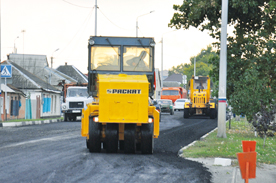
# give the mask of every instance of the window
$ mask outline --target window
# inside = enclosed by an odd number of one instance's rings
[[[170,100],[160,100],[160,103],[163,104],[167,104],[171,105],[172,103],[172,101]]]
[[[67,97],[88,97],[87,88],[82,88],[70,87],[72,88],[68,88],[67,93]]]
[[[179,91],[175,90],[163,90],[162,93],[162,95],[179,95]]]
[[[96,46],[91,48],[91,69],[101,70],[116,71],[120,71],[120,47],[118,46],[109,47],[105,46]]]
[[[194,80],[194,89],[207,89],[207,79],[201,79],[199,80]]]
[[[126,71],[145,71],[147,72],[152,71],[153,66],[152,55],[152,49],[150,48],[132,47],[124,47],[123,62],[123,70]]]

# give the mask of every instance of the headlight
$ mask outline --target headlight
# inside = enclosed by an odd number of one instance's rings
[[[153,118],[148,118],[148,123],[152,123],[153,122]]]
[[[99,118],[98,117],[94,117],[93,120],[95,122],[99,122]]]
[[[95,43],[96,42],[92,39],[90,39],[89,42],[90,45],[94,45]]]
[[[64,105],[63,104],[62,109],[66,109],[66,105]]]

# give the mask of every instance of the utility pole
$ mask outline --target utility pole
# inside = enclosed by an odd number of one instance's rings
[[[95,0],[95,36],[97,36],[97,0]]]
[[[52,74],[52,70],[53,60],[53,55],[51,58],[51,64],[50,75],[49,79],[50,77],[50,82],[49,82],[51,86],[51,80],[52,76],[51,78]]]
[[[161,42],[161,54],[162,52],[161,57],[161,89],[163,89],[163,37],[162,35]]]
[[[17,52],[16,44],[15,43],[16,39],[20,38],[19,37],[18,35],[14,40],[14,51],[15,55]]]
[[[194,58],[194,76],[196,76],[196,55]]]
[[[51,80],[52,76],[51,78],[52,74],[53,62],[53,54],[60,49],[58,48],[54,51],[53,52],[51,58],[51,63],[50,76],[49,78],[50,82],[49,82],[51,86]]]
[[[24,63],[24,33],[27,31],[23,30],[21,31],[23,35],[23,68],[26,69]]]
[[[160,40],[161,46],[161,89],[163,89],[163,47],[164,43],[163,42],[163,38],[164,34],[166,34],[177,30],[173,30],[173,31],[166,32],[162,34],[161,41]],[[138,26],[137,28],[137,33],[136,37],[138,37]],[[155,11],[151,11],[150,13],[151,13]],[[138,16],[137,19],[138,21]],[[143,16],[142,14],[141,16]],[[136,24],[138,25],[138,23]]]
[[[226,122],[225,124],[226,118],[226,89],[227,89],[226,85],[227,79],[226,81],[227,75],[227,37],[228,9],[228,0],[222,0],[222,12],[221,37],[221,41],[220,48],[221,46],[220,57],[219,80],[219,84],[218,109],[218,130],[217,137],[220,138],[227,138],[226,133]]]

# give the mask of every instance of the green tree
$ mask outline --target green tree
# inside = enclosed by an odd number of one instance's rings
[[[276,0],[229,0],[228,15],[228,24],[234,28],[233,34],[227,36],[227,97],[234,110],[237,114],[242,113],[247,115],[250,122],[256,115],[262,109],[261,104],[269,109],[276,97],[276,64],[275,49],[276,43],[275,36],[276,14]],[[220,39],[221,17],[221,0],[201,1],[203,0],[185,0],[182,5],[174,5],[173,8],[177,11],[173,16],[170,22],[169,26],[173,27],[187,29],[191,26],[195,27],[202,31],[206,29],[213,38]],[[219,77],[219,59],[215,58],[211,60],[213,67],[210,75],[217,81]],[[217,48],[219,56],[220,47],[220,43],[218,42],[213,44]],[[272,119],[267,119],[268,123]]]
[[[186,64],[182,64],[175,66],[177,67],[173,66],[170,70],[169,68],[169,73],[168,71],[169,76],[173,74],[183,74],[183,70],[187,67],[189,67],[189,65],[185,63]]]
[[[189,80],[194,74],[194,59],[196,56],[196,75],[207,76],[212,69],[213,67],[210,61],[214,59],[214,57],[218,57],[217,55],[212,49],[211,45],[210,45],[206,48],[208,49],[202,49],[200,53],[195,56],[190,58],[190,63],[181,64],[175,67],[174,65],[170,70],[169,68],[169,75],[176,74],[180,74],[187,75],[187,79]]]

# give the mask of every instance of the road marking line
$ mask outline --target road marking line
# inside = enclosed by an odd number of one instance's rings
[[[78,135],[70,135],[66,134],[68,135],[63,135],[54,137],[44,138],[36,140],[33,140],[22,142],[9,145],[8,145],[1,147],[0,148],[1,149],[12,147],[22,146],[23,145],[28,144],[32,144],[44,141],[55,141],[67,139],[81,137]]]

